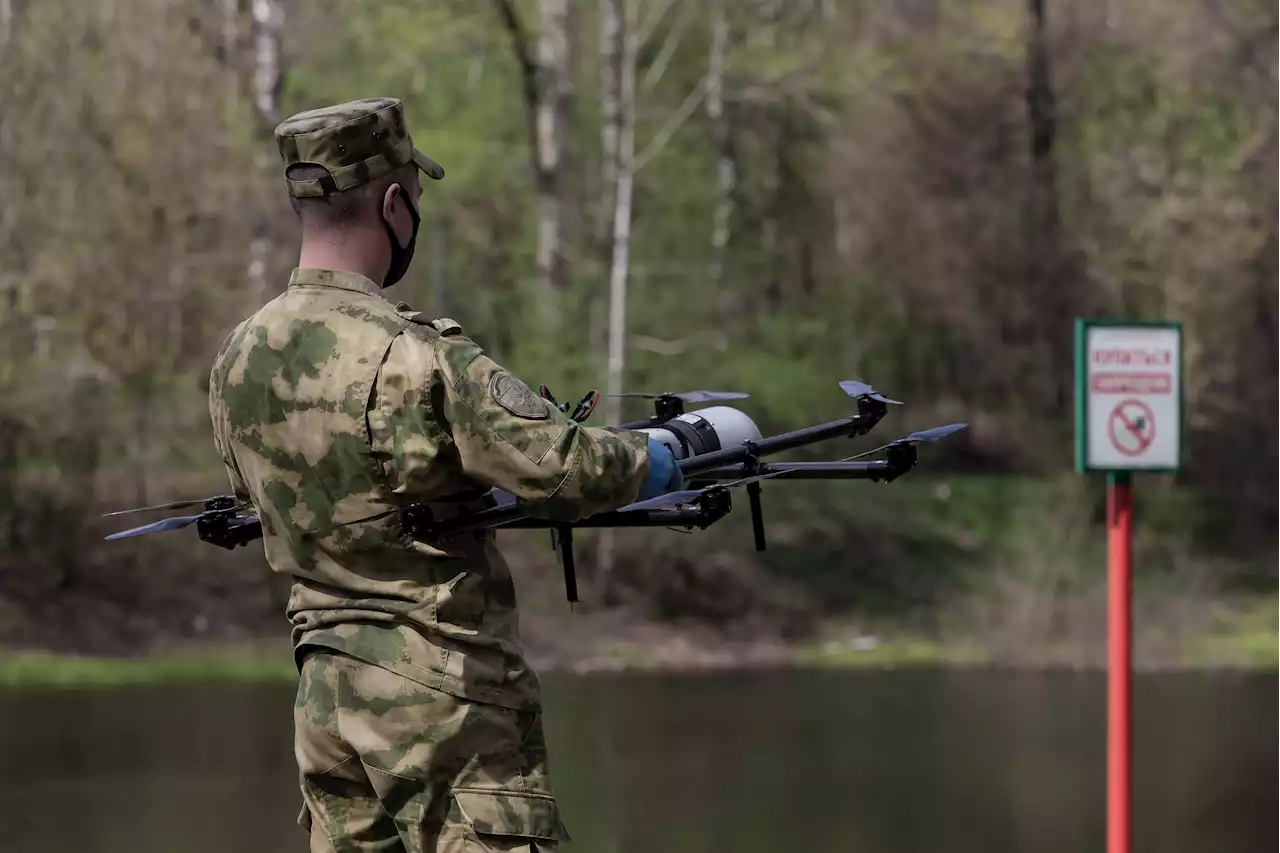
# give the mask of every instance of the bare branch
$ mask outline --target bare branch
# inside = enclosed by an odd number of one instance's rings
[[[684,101],[669,117],[650,142],[636,157],[634,171],[638,171],[661,152],[672,138],[699,106],[707,92],[709,75],[705,75],[689,93]]]
[[[659,82],[670,64],[692,17],[692,10],[695,4],[687,4],[681,9],[681,14],[665,40],[658,54],[644,76],[641,86],[642,91],[648,92]]]
[[[675,0],[663,0],[640,26],[637,36],[638,49],[642,49],[654,33],[669,9],[674,5]]]
[[[513,52],[521,73],[522,91],[526,109],[526,131],[528,138],[530,158],[535,180],[539,181],[543,180],[541,164],[538,155],[538,143],[537,110],[539,102],[538,67],[531,55],[528,36],[511,0],[494,0],[496,8],[511,39]]]

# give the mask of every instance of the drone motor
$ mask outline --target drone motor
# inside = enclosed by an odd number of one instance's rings
[[[751,418],[740,410],[725,406],[714,406],[685,413],[666,421],[661,426],[639,429],[653,440],[668,447],[678,460],[739,446],[745,441],[759,441],[762,437],[760,430]]]

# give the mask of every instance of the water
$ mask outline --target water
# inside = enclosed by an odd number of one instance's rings
[[[548,678],[546,685],[553,778],[574,840],[570,853],[757,853],[787,851],[990,853],[1080,853],[1105,850],[1105,681],[1098,675],[1017,675],[938,671],[741,673],[721,676]],[[226,686],[83,692],[18,691],[0,694],[0,849],[9,853],[210,853],[231,850],[277,853],[307,850],[304,835],[292,824],[299,806],[291,748],[291,688]],[[1277,848],[1277,677],[1223,673],[1143,676],[1135,683],[1135,851],[1158,853],[1249,853]]]

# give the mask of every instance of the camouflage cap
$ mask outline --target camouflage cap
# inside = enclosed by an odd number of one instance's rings
[[[351,101],[296,114],[277,126],[274,133],[286,171],[293,165],[304,164],[320,166],[328,171],[328,176],[310,180],[286,179],[290,195],[297,197],[318,197],[364,184],[411,162],[431,178],[438,180],[444,177],[443,168],[414,147],[405,124],[401,100],[393,98],[370,98]]]

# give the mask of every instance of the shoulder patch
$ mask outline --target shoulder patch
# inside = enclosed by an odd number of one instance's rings
[[[499,370],[493,374],[489,384],[489,394],[499,406],[518,418],[536,420],[549,418],[548,403],[532,391],[530,387],[517,377],[505,371]]]
[[[439,318],[429,321],[429,324],[435,328],[441,335],[449,335],[460,334],[462,331],[460,324],[450,318]]]

